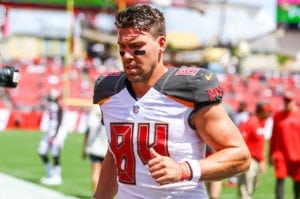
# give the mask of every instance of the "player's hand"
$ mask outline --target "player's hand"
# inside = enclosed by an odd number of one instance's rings
[[[265,162],[260,162],[259,165],[259,171],[262,175],[263,174],[266,172],[266,166]]]
[[[181,181],[181,170],[179,164],[175,161],[169,157],[160,155],[152,148],[150,150],[150,155],[152,158],[148,163],[150,173],[152,177],[158,184],[162,185],[176,182]]]
[[[51,137],[49,140],[50,147],[51,146],[53,146],[55,139],[55,137]]]

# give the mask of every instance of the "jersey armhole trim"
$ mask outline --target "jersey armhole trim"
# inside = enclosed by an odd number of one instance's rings
[[[181,104],[190,108],[194,108],[195,106],[193,102],[188,102],[190,101],[185,100],[172,96],[166,96],[169,98],[172,100],[173,100]]]

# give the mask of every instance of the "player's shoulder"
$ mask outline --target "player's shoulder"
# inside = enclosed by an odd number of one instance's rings
[[[94,104],[97,103],[103,99],[111,96],[117,93],[125,87],[125,84],[126,76],[124,72],[118,71],[120,72],[112,72],[106,75],[100,75],[97,79],[94,86],[94,91],[93,102]]]
[[[184,66],[177,68],[170,68],[166,74],[158,81],[154,87],[161,92],[167,95],[180,98],[184,100],[190,101],[195,103],[210,102],[221,102],[223,94],[223,90],[220,86],[217,76],[212,72],[206,69],[198,67],[192,66],[190,67]]]

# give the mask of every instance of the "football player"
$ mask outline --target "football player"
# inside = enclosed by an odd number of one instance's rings
[[[165,20],[161,11],[148,5],[142,5],[138,4],[118,13],[115,22],[117,29],[119,50],[123,65],[124,72],[112,73],[104,77],[99,77],[95,84],[94,91],[94,103],[99,104],[103,113],[103,118],[109,142],[109,150],[104,159],[101,175],[95,195],[96,199],[111,199],[117,194],[119,199],[148,198],[178,198],[191,199],[199,198],[203,199],[208,198],[203,181],[218,180],[238,174],[248,169],[250,160],[249,151],[239,131],[229,117],[221,104],[223,92],[218,83],[216,75],[204,69],[193,67],[167,68],[163,62],[163,57],[167,44],[165,24]],[[205,152],[206,143],[216,152],[205,159]]]
[[[38,149],[38,153],[42,161],[45,166],[47,173],[45,177],[41,178],[40,183],[48,185],[60,185],[62,182],[61,173],[62,171],[60,159],[60,155],[63,148],[64,144],[67,134],[66,128],[63,123],[63,108],[61,104],[61,96],[57,90],[51,90],[47,100],[48,100],[47,109],[43,117],[44,123],[45,121],[47,127],[44,131],[44,135],[39,144]],[[48,158],[48,153],[52,155],[53,162]]]

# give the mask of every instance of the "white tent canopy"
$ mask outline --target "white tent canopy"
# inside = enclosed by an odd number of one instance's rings
[[[231,43],[235,44],[240,41],[252,39],[269,33],[276,29],[276,2],[273,0],[266,0],[262,1],[258,0],[247,1],[239,0],[229,0],[225,1],[211,1],[212,3],[207,3],[203,14],[199,12],[199,11],[181,7],[177,8],[171,7],[164,7],[163,11],[166,17],[166,25],[168,31],[177,31],[190,32],[195,33],[203,45],[216,41],[220,41],[223,43]],[[222,4],[219,2],[227,2]]]

